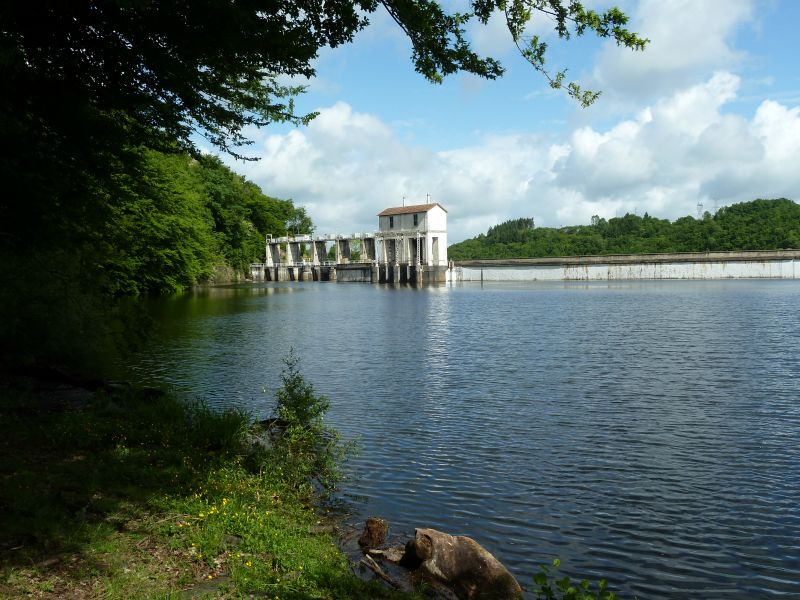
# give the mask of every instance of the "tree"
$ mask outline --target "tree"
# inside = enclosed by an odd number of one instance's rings
[[[545,66],[546,43],[525,33],[533,18],[550,18],[558,36],[566,39],[590,31],[633,49],[643,49],[647,41],[626,29],[627,17],[616,7],[600,14],[572,0],[470,0],[468,13],[449,12],[435,0],[334,0],[324,3],[314,0],[228,2],[224,0],[175,1],[171,0],[82,0],[8,3],[0,7],[0,67],[6,91],[4,104],[9,108],[30,110],[49,121],[84,116],[72,111],[80,105],[102,112],[119,113],[130,119],[128,133],[151,137],[156,131],[193,149],[190,134],[200,132],[215,145],[230,152],[247,143],[242,130],[278,121],[307,122],[313,115],[296,116],[291,97],[302,89],[281,84],[284,76],[314,76],[313,61],[321,49],[349,42],[381,5],[411,39],[415,69],[432,82],[440,82],[446,76],[461,70],[491,79],[503,75],[503,67],[495,58],[478,56],[466,39],[466,26],[473,20],[485,25],[496,11],[504,14],[509,33],[524,57],[556,87],[564,85],[565,71],[550,73]],[[596,92],[585,92],[572,82],[565,85],[569,93],[585,104],[596,98]]]
[[[274,461],[279,465],[287,482],[302,488],[313,481],[319,484],[323,493],[332,491],[342,478],[341,465],[356,449],[355,441],[343,442],[339,433],[324,423],[324,417],[331,404],[327,398],[316,393],[312,384],[305,379],[300,370],[300,361],[291,348],[284,360],[284,368],[281,375],[282,386],[275,394],[276,401],[275,410],[277,419],[272,426],[283,429],[273,440],[275,452]]]

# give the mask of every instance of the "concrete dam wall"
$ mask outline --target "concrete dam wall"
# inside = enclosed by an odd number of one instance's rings
[[[587,256],[532,259],[510,259],[457,262],[453,280],[458,281],[533,281],[612,280],[717,279],[800,279],[800,250],[781,250],[776,251],[685,253],[631,255]]]

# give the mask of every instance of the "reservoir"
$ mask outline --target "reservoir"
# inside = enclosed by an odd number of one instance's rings
[[[561,574],[594,580],[605,577],[622,598],[799,598],[800,588],[800,281],[715,281],[494,282],[421,287],[312,282],[251,284],[209,288],[147,304],[161,331],[155,344],[128,366],[136,379],[172,385],[187,396],[205,398],[212,406],[245,408],[261,419],[270,411],[285,355],[294,347],[306,378],[332,402],[327,421],[348,437],[360,437],[362,453],[347,466],[355,478],[344,486],[355,522],[373,514],[389,519],[394,533],[412,533],[414,527],[432,527],[473,537],[505,563],[526,588],[540,565],[561,558]]]

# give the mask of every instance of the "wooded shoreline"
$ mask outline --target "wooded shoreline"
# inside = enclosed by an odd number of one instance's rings
[[[740,262],[780,260],[795,260],[800,259],[800,248],[791,250],[776,250],[693,252],[591,255],[532,258],[476,259],[455,261],[456,266],[469,267],[549,265],[580,265],[603,264],[641,264],[732,261]]]

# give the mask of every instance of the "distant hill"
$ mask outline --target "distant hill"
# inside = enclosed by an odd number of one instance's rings
[[[791,200],[782,198],[769,200],[761,199],[735,204],[721,208],[713,215],[707,211],[700,220],[687,215],[672,222],[666,219],[628,214],[608,220],[594,216],[591,225],[566,226],[558,228],[536,227],[532,218],[510,220],[490,228],[486,233],[448,247],[448,255],[451,260],[552,257],[559,256],[651,253],[790,249],[800,248],[800,205]]]

